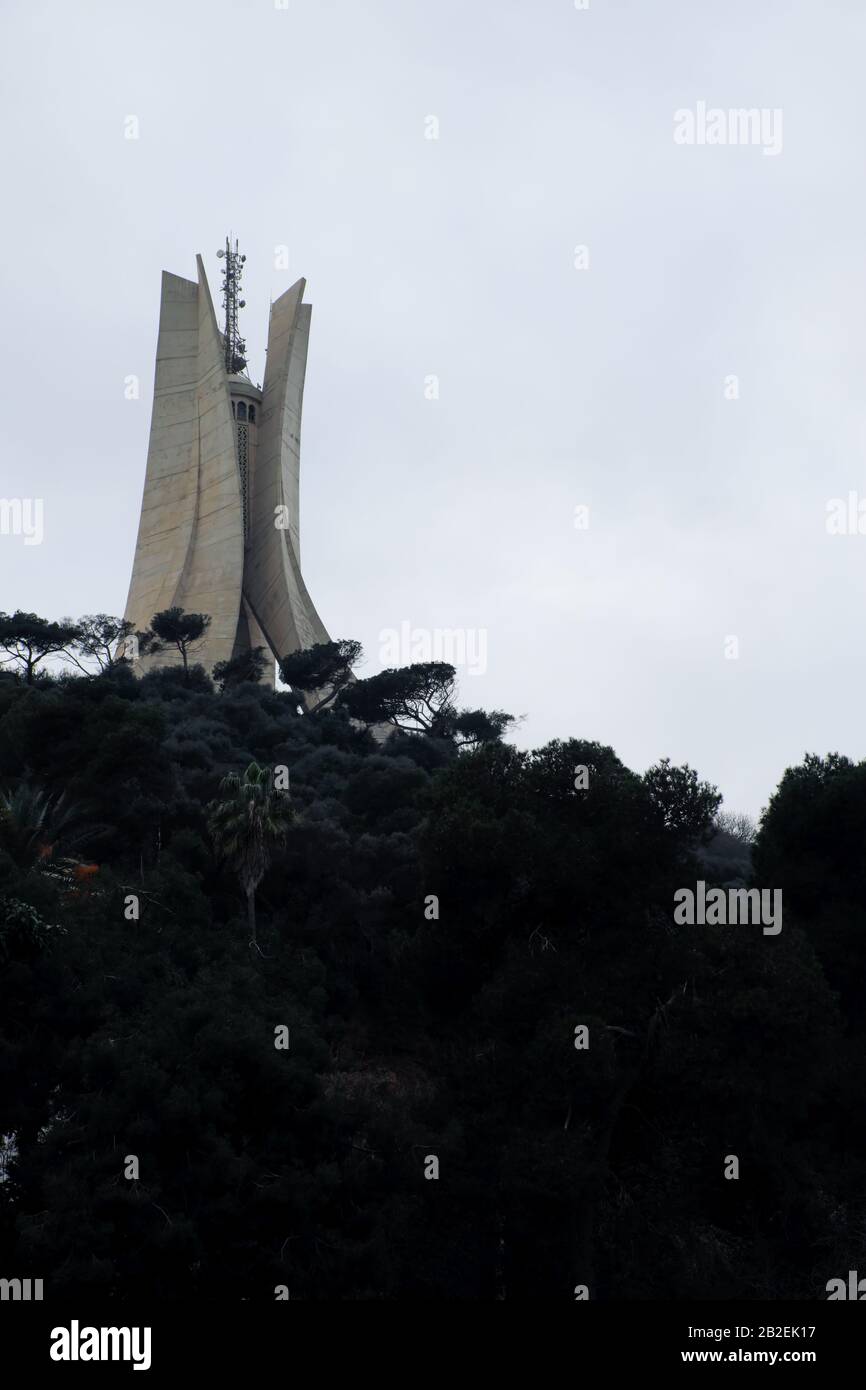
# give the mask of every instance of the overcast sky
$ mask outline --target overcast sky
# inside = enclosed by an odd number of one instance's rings
[[[523,747],[570,735],[609,743],[637,771],[667,754],[720,785],[729,809],[759,813],[785,769],[809,750],[863,756],[866,536],[827,534],[827,502],[865,491],[864,4],[829,0],[594,0],[582,11],[570,0],[290,0],[283,10],[271,0],[3,1],[2,23],[4,408],[0,497],[44,498],[44,542],[0,535],[0,606],[56,616],[125,609],[145,470],[162,268],[193,279],[200,251],[218,304],[218,248],[231,228],[247,255],[243,320],[254,380],[262,378],[269,302],[303,274],[314,309],[303,422],[301,535],[305,580],[330,634],[364,641],[367,675],[380,668],[381,632],[401,626],[487,631],[487,672],[463,677],[463,702],[527,715],[515,738]],[[676,111],[706,108],[777,111],[782,145],[676,143]],[[124,399],[127,376],[141,377],[141,399]],[[574,526],[578,506],[589,507],[587,530]]]

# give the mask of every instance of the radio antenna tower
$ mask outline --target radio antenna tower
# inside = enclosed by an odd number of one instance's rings
[[[231,375],[243,372],[247,365],[245,341],[240,337],[238,323],[239,309],[245,307],[245,301],[239,297],[243,264],[247,257],[239,253],[237,239],[232,247],[230,237],[226,237],[225,247],[216,253],[218,258],[226,260],[223,270],[223,300],[225,309],[224,347],[226,372]]]

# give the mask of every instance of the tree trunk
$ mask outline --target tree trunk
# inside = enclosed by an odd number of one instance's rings
[[[255,889],[251,887],[247,891],[247,907],[248,923],[250,931],[250,945],[257,945],[256,926]]]

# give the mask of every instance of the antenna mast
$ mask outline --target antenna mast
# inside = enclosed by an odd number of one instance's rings
[[[240,255],[236,238],[232,248],[231,241],[227,236],[224,249],[217,251],[217,257],[225,260],[223,271],[223,300],[225,308],[224,348],[226,372],[230,375],[242,372],[247,365],[245,341],[240,337],[238,323],[239,309],[245,307],[245,301],[239,298],[243,263],[247,260],[245,255]]]

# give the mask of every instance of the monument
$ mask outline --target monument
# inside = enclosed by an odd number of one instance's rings
[[[264,647],[267,660],[265,678],[273,684],[276,662],[288,653],[330,640],[301,578],[299,523],[299,484],[301,417],[312,306],[302,303],[306,280],[300,279],[271,305],[264,384],[260,390],[246,374],[246,346],[239,333],[240,286],[244,257],[229,240],[218,254],[223,260],[224,331],[219,330],[201,256],[195,282],[163,271],[152,415],[141,516],[125,616],[138,632],[146,630],[155,612],[174,607],[211,616],[210,628],[193,658],[208,670],[252,647]],[[169,660],[166,654],[136,654],[133,668],[138,675]]]

